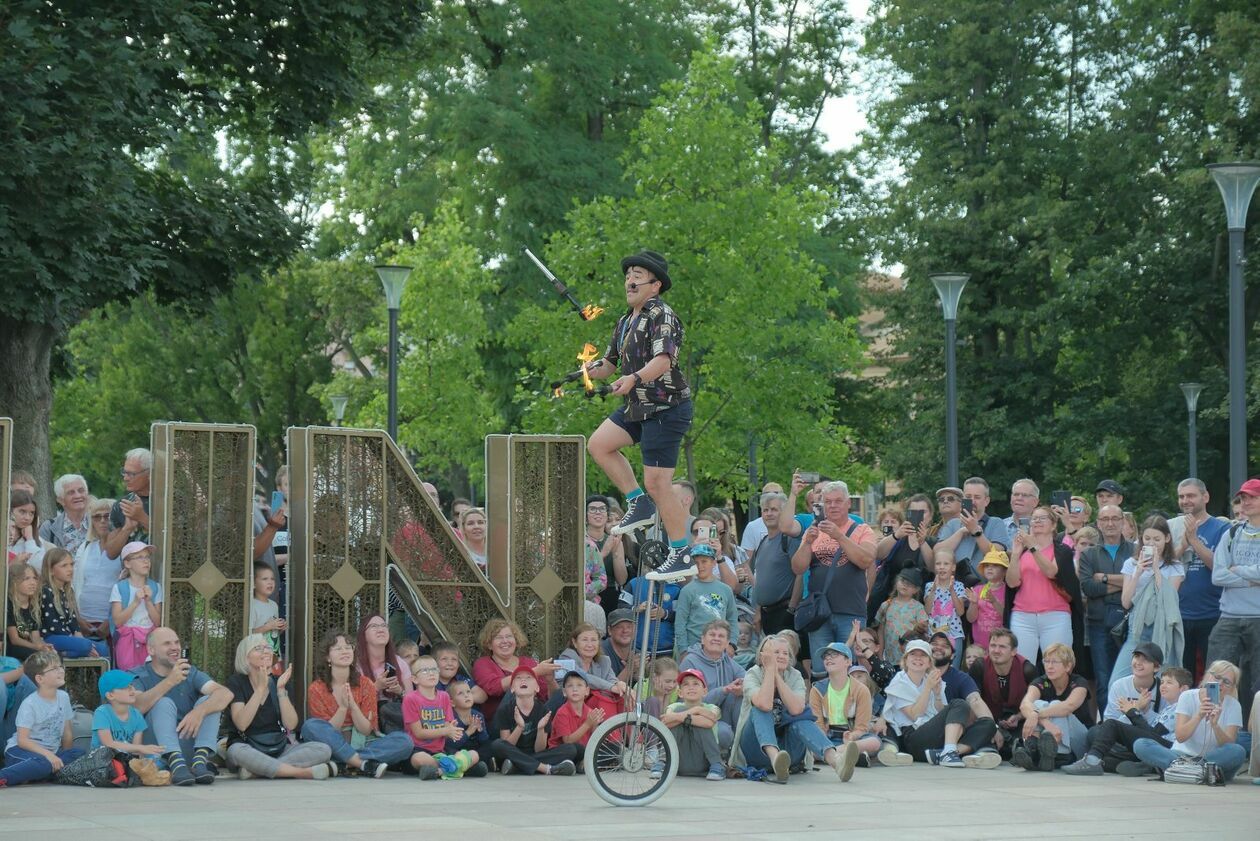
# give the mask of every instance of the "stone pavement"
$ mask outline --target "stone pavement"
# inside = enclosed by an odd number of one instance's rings
[[[717,783],[679,778],[662,799],[644,808],[615,808],[598,799],[584,777],[527,779],[519,777],[429,783],[393,775],[383,780],[351,779],[328,781],[240,781],[222,776],[214,786],[116,791],[45,785],[0,791],[0,841],[119,841],[259,838],[316,840],[394,837],[473,839],[612,839],[657,840],[767,839],[799,841],[921,838],[937,841],[956,839],[1088,838],[1092,841],[1115,839],[1260,839],[1260,787],[1243,778],[1224,788],[1181,786],[1115,777],[1085,778],[1026,772],[1006,766],[992,771],[916,767],[858,769],[851,784],[840,785],[829,771],[794,776],[788,786],[733,780]],[[1001,824],[988,823],[987,815],[1002,816]]]

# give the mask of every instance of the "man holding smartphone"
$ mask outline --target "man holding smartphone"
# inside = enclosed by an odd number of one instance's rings
[[[628,311],[619,319],[603,357],[586,365],[591,378],[603,379],[620,372],[611,390],[626,402],[608,417],[588,440],[588,451],[627,499],[627,510],[621,521],[609,530],[616,537],[651,524],[659,510],[669,541],[670,553],[662,565],[644,576],[650,580],[674,581],[695,573],[688,551],[687,512],[671,489],[681,443],[692,423],[693,411],[690,389],[677,363],[684,338],[684,327],[675,312],[659,298],[673,286],[665,256],[647,249],[621,260]],[[644,487],[640,486],[622,449],[639,444],[644,466]]]
[[[947,548],[953,550],[957,564],[966,566],[966,575],[957,576],[970,586],[980,579],[979,564],[994,543],[1009,549],[1007,529],[1002,520],[988,515],[987,508],[990,501],[989,486],[985,479],[977,476],[966,479],[961,490],[961,503],[955,517],[945,520],[943,505],[942,512],[943,525],[938,535],[937,548]],[[938,504],[942,495],[955,489],[945,488],[938,491]]]

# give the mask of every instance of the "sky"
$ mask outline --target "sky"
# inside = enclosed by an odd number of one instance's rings
[[[825,104],[822,116],[819,121],[819,129],[829,138],[825,148],[831,151],[850,148],[856,144],[860,132],[866,128],[866,120],[860,105],[862,86],[860,67],[855,69],[855,75],[852,81],[851,92],[842,98],[830,100]],[[869,0],[847,0],[847,7],[856,24],[856,28],[860,30],[868,18]]]

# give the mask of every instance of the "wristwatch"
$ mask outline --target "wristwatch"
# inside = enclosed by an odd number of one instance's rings
[[[972,538],[978,538],[982,536],[984,531],[980,530],[971,533]]]
[[[639,373],[635,372],[633,375],[636,385],[642,387],[644,383]]]

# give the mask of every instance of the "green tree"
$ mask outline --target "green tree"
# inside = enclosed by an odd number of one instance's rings
[[[297,15],[291,3],[268,0],[247,5],[217,0],[192,4],[165,0],[143,3],[98,2],[91,5],[40,0],[14,0],[4,6],[5,47],[0,54],[0,138],[7,159],[0,177],[0,355],[7,361],[0,376],[0,404],[15,417],[15,449],[22,465],[48,478],[52,350],[65,331],[93,307],[153,287],[161,300],[186,299],[229,286],[235,276],[278,264],[299,244],[298,230],[283,206],[293,194],[294,160],[290,144],[341,111],[360,94],[382,49],[406,48],[422,17],[424,4],[383,4],[351,0],[303,3]],[[182,152],[216,150],[216,132],[226,131],[238,148],[249,147],[248,165],[234,171],[190,166]]]
[[[523,409],[522,429],[590,433],[612,404],[552,398],[545,385],[550,378],[576,368],[575,356],[586,341],[605,349],[620,308],[619,257],[645,246],[668,255],[675,287],[665,297],[681,316],[686,330],[680,365],[695,391],[696,418],[683,446],[683,471],[692,479],[727,491],[746,490],[748,440],[753,435],[763,443],[762,456],[777,476],[797,465],[827,465],[864,473],[850,461],[846,426],[836,421],[834,381],[858,363],[859,349],[853,323],[833,317],[821,267],[801,249],[823,224],[831,199],[826,193],[795,180],[781,181],[781,142],[762,143],[760,109],[742,101],[734,78],[734,60],[701,51],[693,55],[686,78],[666,85],[653,108],[642,118],[623,163],[629,196],[591,201],[569,214],[569,227],[553,239],[546,254],[563,276],[584,279],[583,290],[611,310],[595,323],[584,323],[557,307],[526,307],[509,327],[505,342],[528,361],[516,396]],[[592,465],[592,486],[607,484]]]

